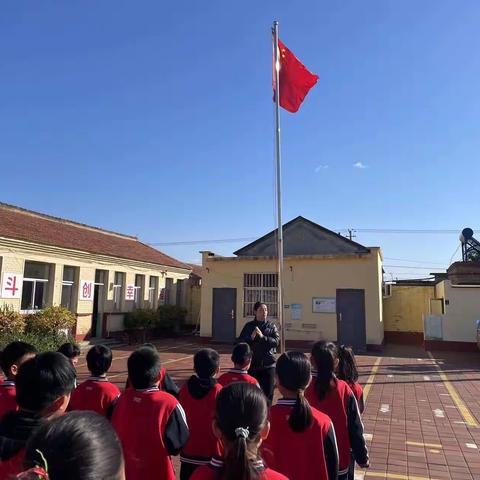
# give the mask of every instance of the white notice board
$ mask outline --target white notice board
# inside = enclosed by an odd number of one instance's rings
[[[336,313],[336,297],[313,297],[312,302],[312,309],[313,313]]]

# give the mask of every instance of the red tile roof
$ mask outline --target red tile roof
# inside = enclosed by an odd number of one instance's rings
[[[190,266],[164,254],[157,250],[141,242],[135,237],[120,234],[63,219],[42,214],[6,204],[0,202],[0,237],[15,239],[36,243],[110,256],[191,270]]]
[[[191,268],[193,274],[201,278],[202,278],[203,274],[203,269],[202,265],[188,263],[189,268]]]

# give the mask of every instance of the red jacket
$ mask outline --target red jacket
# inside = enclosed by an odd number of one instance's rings
[[[359,408],[360,413],[363,414],[365,407],[364,403],[363,390],[362,386],[359,383],[355,382],[351,383],[349,382],[348,384],[356,397]]]
[[[259,386],[258,380],[249,375],[246,370],[242,370],[233,368],[229,370],[218,378],[218,383],[222,385],[222,386],[226,386],[232,383],[239,382],[245,382],[253,384]]]
[[[4,382],[0,383],[0,418],[9,412],[18,410],[16,399],[16,389],[14,381],[5,380]]]
[[[222,386],[213,379],[200,379],[196,376],[192,376],[187,383],[183,385],[180,391],[179,400],[185,411],[190,432],[190,438],[181,453],[181,460],[184,462],[199,465],[208,463],[213,456],[221,456],[221,448],[220,443],[213,433],[212,426],[212,422],[214,417],[216,398]]]
[[[112,383],[105,377],[90,377],[77,387],[72,393],[69,405],[69,410],[91,410],[109,418],[111,416],[112,410],[115,400],[119,397],[121,392],[117,386]]]
[[[223,461],[213,458],[210,463],[199,468],[194,472],[190,478],[190,480],[217,480],[221,478],[223,466]],[[287,477],[275,471],[265,467],[261,460],[254,463],[259,475],[259,480],[289,480]]]
[[[311,406],[321,411],[330,417],[334,425],[339,454],[339,475],[345,474],[348,470],[351,460],[352,454],[358,464],[363,465],[368,462],[368,453],[363,435],[363,426],[356,399],[352,391],[346,382],[335,378],[332,382],[332,388],[321,401],[319,398],[315,389],[316,383],[316,379],[314,375],[313,381],[307,389],[305,395]]]
[[[270,433],[262,445],[262,455],[267,465],[285,475],[291,480],[337,480],[338,472],[338,454],[336,438],[332,422],[328,416],[312,407],[313,424],[302,432],[294,432],[289,425],[288,419],[296,400],[281,399],[270,409]]]
[[[112,423],[122,443],[125,461],[126,480],[143,480],[151,478],[156,478],[164,480],[175,480],[175,473],[170,455],[177,455],[188,439],[188,429],[185,418],[185,414],[181,406],[173,396],[155,387],[141,391],[131,388],[121,395],[115,407],[112,418]]]

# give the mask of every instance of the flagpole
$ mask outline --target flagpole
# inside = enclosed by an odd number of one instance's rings
[[[280,63],[278,43],[279,22],[274,20],[273,27],[274,57],[275,61],[275,66],[274,70],[275,78],[275,145],[276,167],[277,213],[278,232],[277,233],[278,267],[278,318],[280,326],[280,334],[281,342],[280,347],[281,353],[285,353],[285,329],[284,314],[283,295],[284,291],[283,284],[283,236],[282,213],[281,180],[281,154],[280,131],[280,97],[279,93],[280,89],[279,75],[280,71]]]

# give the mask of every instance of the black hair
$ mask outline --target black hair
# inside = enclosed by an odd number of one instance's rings
[[[255,312],[263,305],[264,305],[266,306],[265,302],[262,302],[258,301],[254,304],[253,311]]]
[[[86,360],[88,369],[94,376],[101,376],[105,374],[109,369],[111,365],[112,361],[112,352],[110,348],[104,345],[94,345],[88,352],[86,356]]]
[[[24,356],[28,354],[37,354],[37,351],[35,347],[25,342],[19,341],[15,341],[8,344],[2,352],[0,352],[0,367],[7,378],[11,375],[10,369],[14,364]]]
[[[311,376],[311,366],[305,354],[299,351],[293,351],[282,354],[277,361],[276,366],[276,372],[280,385],[286,389],[297,393],[296,402],[291,412],[288,420],[290,428],[296,432],[302,432],[312,425],[313,419],[312,411],[310,406],[304,395],[304,391],[310,382]]]
[[[336,357],[337,359],[336,346],[332,342],[320,341],[313,345],[311,354],[317,370],[317,374],[315,388],[317,395],[320,400],[323,400],[331,388],[331,382],[335,379],[334,370]]]
[[[146,343],[142,344],[142,347],[145,347],[150,348],[156,351],[157,351],[157,349],[155,345],[151,343]]]
[[[225,454],[224,462],[224,469],[222,473],[222,480],[251,480],[258,479],[259,475],[249,460],[248,455],[248,444],[259,444],[260,435],[266,425],[268,410],[266,397],[257,386],[244,382],[230,384],[221,390],[216,401],[215,422],[223,437],[228,443]]]
[[[215,374],[219,367],[220,358],[218,353],[215,349],[205,348],[207,349],[202,349],[196,352],[194,356],[194,370],[198,377],[202,379],[206,379],[210,378]]]
[[[29,439],[26,446],[24,464],[25,468],[39,467],[48,468],[48,479],[53,480],[61,480],[65,479],[74,480],[119,479],[123,463],[123,457],[121,445],[113,428],[108,420],[95,412],[83,411],[74,411],[45,423],[36,430]]]
[[[45,352],[38,355],[22,364],[16,377],[16,399],[20,409],[32,411],[40,414],[56,400],[62,396],[70,394],[74,387],[76,375],[75,370],[69,360],[63,354],[56,352]]]
[[[65,343],[59,347],[58,352],[61,353],[70,359],[80,356],[81,352],[79,345],[75,343],[71,342],[66,342],[68,343]]]
[[[244,366],[251,361],[252,357],[252,352],[250,346],[246,343],[242,342],[237,344],[236,344],[232,352],[231,360],[235,364]]]
[[[359,376],[355,356],[352,348],[344,345],[339,346],[337,351],[339,360],[337,376],[341,379],[347,382],[352,384],[357,382]]]
[[[147,346],[142,346],[133,352],[128,359],[127,365],[128,367],[128,377],[132,386],[137,390],[149,388],[155,386],[159,377],[161,366],[160,357],[157,351]]]

